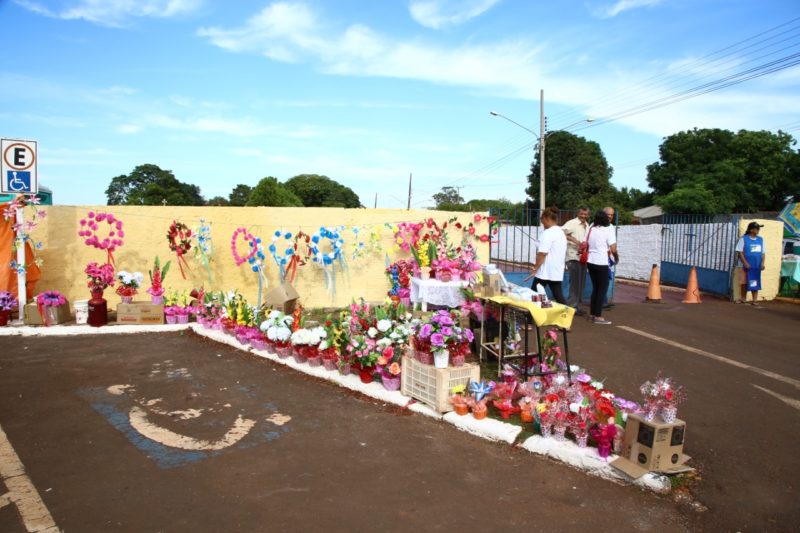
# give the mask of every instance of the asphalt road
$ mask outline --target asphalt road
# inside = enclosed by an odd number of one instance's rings
[[[58,528],[68,532],[121,531],[370,531],[587,530],[606,523],[621,531],[686,531],[694,518],[683,515],[670,500],[592,477],[509,446],[489,443],[427,418],[369,401],[331,385],[188,333],[64,338],[0,338],[0,424]],[[0,532],[25,532],[16,504],[0,505]]]
[[[796,443],[800,437],[799,307],[775,302],[761,309],[708,299],[699,305],[683,305],[671,299],[662,304],[621,303],[607,313],[614,326],[596,326],[577,318],[570,339],[571,356],[622,396],[637,398],[639,384],[661,372],[683,383],[690,396],[678,413],[687,423],[686,449],[701,477],[690,489],[707,511],[701,512],[629,486],[618,486],[510,447],[485,442],[441,423],[376,403],[270,363],[187,333],[65,338],[0,338],[0,424],[57,526],[66,531],[145,531],[488,530],[582,531],[599,528],[626,531],[794,531],[800,518],[796,481],[800,472]],[[17,505],[4,503],[0,485],[0,531],[25,531]]]

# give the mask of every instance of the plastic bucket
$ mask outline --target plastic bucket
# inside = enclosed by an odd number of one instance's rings
[[[76,324],[87,324],[88,320],[88,315],[89,311],[88,300],[78,300],[74,302],[76,318]]]

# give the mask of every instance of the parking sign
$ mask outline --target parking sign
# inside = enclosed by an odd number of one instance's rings
[[[1,139],[0,144],[0,192],[7,194],[38,194],[37,159],[37,141],[10,139]]]

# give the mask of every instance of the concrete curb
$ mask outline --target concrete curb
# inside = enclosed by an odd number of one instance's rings
[[[112,325],[100,327],[94,327],[86,325],[56,325],[48,327],[40,326],[11,326],[0,328],[0,336],[68,336],[91,335],[130,334],[151,332],[156,333],[166,333],[187,330],[191,328],[191,324],[180,324],[170,325],[165,324],[161,325]]]

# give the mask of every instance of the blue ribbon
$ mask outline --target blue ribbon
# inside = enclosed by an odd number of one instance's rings
[[[486,382],[483,381],[479,382],[470,382],[470,389],[471,393],[475,396],[476,401],[481,401],[483,398],[494,390],[495,384],[493,381]]]

